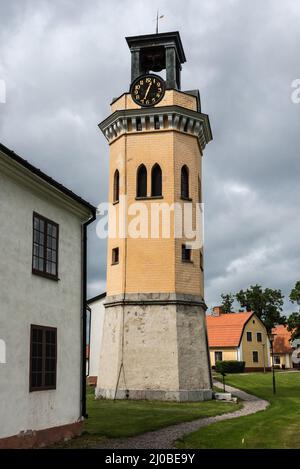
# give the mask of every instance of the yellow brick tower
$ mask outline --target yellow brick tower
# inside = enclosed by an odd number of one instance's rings
[[[201,113],[199,90],[181,92],[180,80],[181,64],[186,61],[179,33],[172,32],[126,38],[132,58],[130,91],[123,94],[112,102],[110,115],[99,126],[110,146],[109,197],[111,208],[109,215],[110,236],[108,242],[107,271],[107,293],[100,363],[96,396],[106,398],[153,399],[187,401],[210,399],[212,394],[206,326],[203,284],[203,245],[192,248],[186,233],[176,234],[174,204],[182,210],[180,217],[182,222],[184,207],[192,210],[192,226],[196,223],[196,205],[201,203],[202,157],[205,146],[212,138],[208,115]],[[161,227],[169,218],[169,231]],[[165,79],[157,74],[165,70]],[[162,223],[155,232],[158,219]]]

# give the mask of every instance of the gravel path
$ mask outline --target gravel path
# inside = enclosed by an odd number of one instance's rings
[[[264,400],[240,390],[226,385],[226,391],[243,400],[243,408],[236,411],[221,415],[212,417],[198,419],[190,422],[186,422],[174,425],[155,431],[145,433],[134,437],[119,439],[109,439],[97,446],[97,448],[116,449],[169,449],[173,448],[173,443],[178,439],[189,433],[193,432],[201,428],[220,421],[236,418],[265,410],[269,404],[268,401]],[[216,382],[213,385],[220,387],[220,383]]]

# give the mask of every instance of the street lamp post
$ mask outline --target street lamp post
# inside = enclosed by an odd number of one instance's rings
[[[274,350],[273,346],[274,338],[274,334],[270,333],[269,335],[269,339],[271,347],[272,363],[272,374],[273,390],[273,394],[276,394],[276,386],[275,377],[274,360]]]

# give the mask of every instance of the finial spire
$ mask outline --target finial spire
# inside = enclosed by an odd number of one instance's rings
[[[159,30],[158,32],[159,28],[159,20],[164,18],[164,15],[160,15],[159,17],[159,8],[157,11],[156,20],[155,18],[156,22],[156,34],[158,34]]]

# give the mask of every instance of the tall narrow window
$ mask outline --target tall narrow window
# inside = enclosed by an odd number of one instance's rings
[[[117,247],[118,248],[113,248],[112,253],[112,264],[115,265],[113,264],[118,264],[119,262],[119,248]]]
[[[37,391],[51,389],[55,389],[56,387],[57,353],[57,328],[31,325],[30,350],[30,391]]]
[[[202,191],[201,180],[199,176],[198,177],[198,199],[199,203],[202,203]]]
[[[155,164],[152,169],[151,178],[151,196],[162,196],[162,172],[160,166],[157,164]]]
[[[119,202],[119,185],[120,179],[119,172],[117,169],[114,174],[113,192],[113,202]]]
[[[181,198],[186,199],[190,198],[189,197],[189,171],[186,165],[184,165],[181,170]]]
[[[183,262],[191,262],[191,249],[188,245],[184,244],[182,244],[181,257]]]
[[[33,248],[32,271],[33,273],[57,279],[58,275],[58,225],[42,216],[35,213],[33,215]]]
[[[253,359],[253,363],[258,363],[259,361],[259,356],[258,351],[253,351],[252,353]]]
[[[137,197],[147,197],[147,172],[146,168],[143,164],[139,166],[137,173],[137,191],[136,193]]]
[[[200,268],[202,272],[204,270],[203,263],[203,254],[201,250],[200,251]]]

